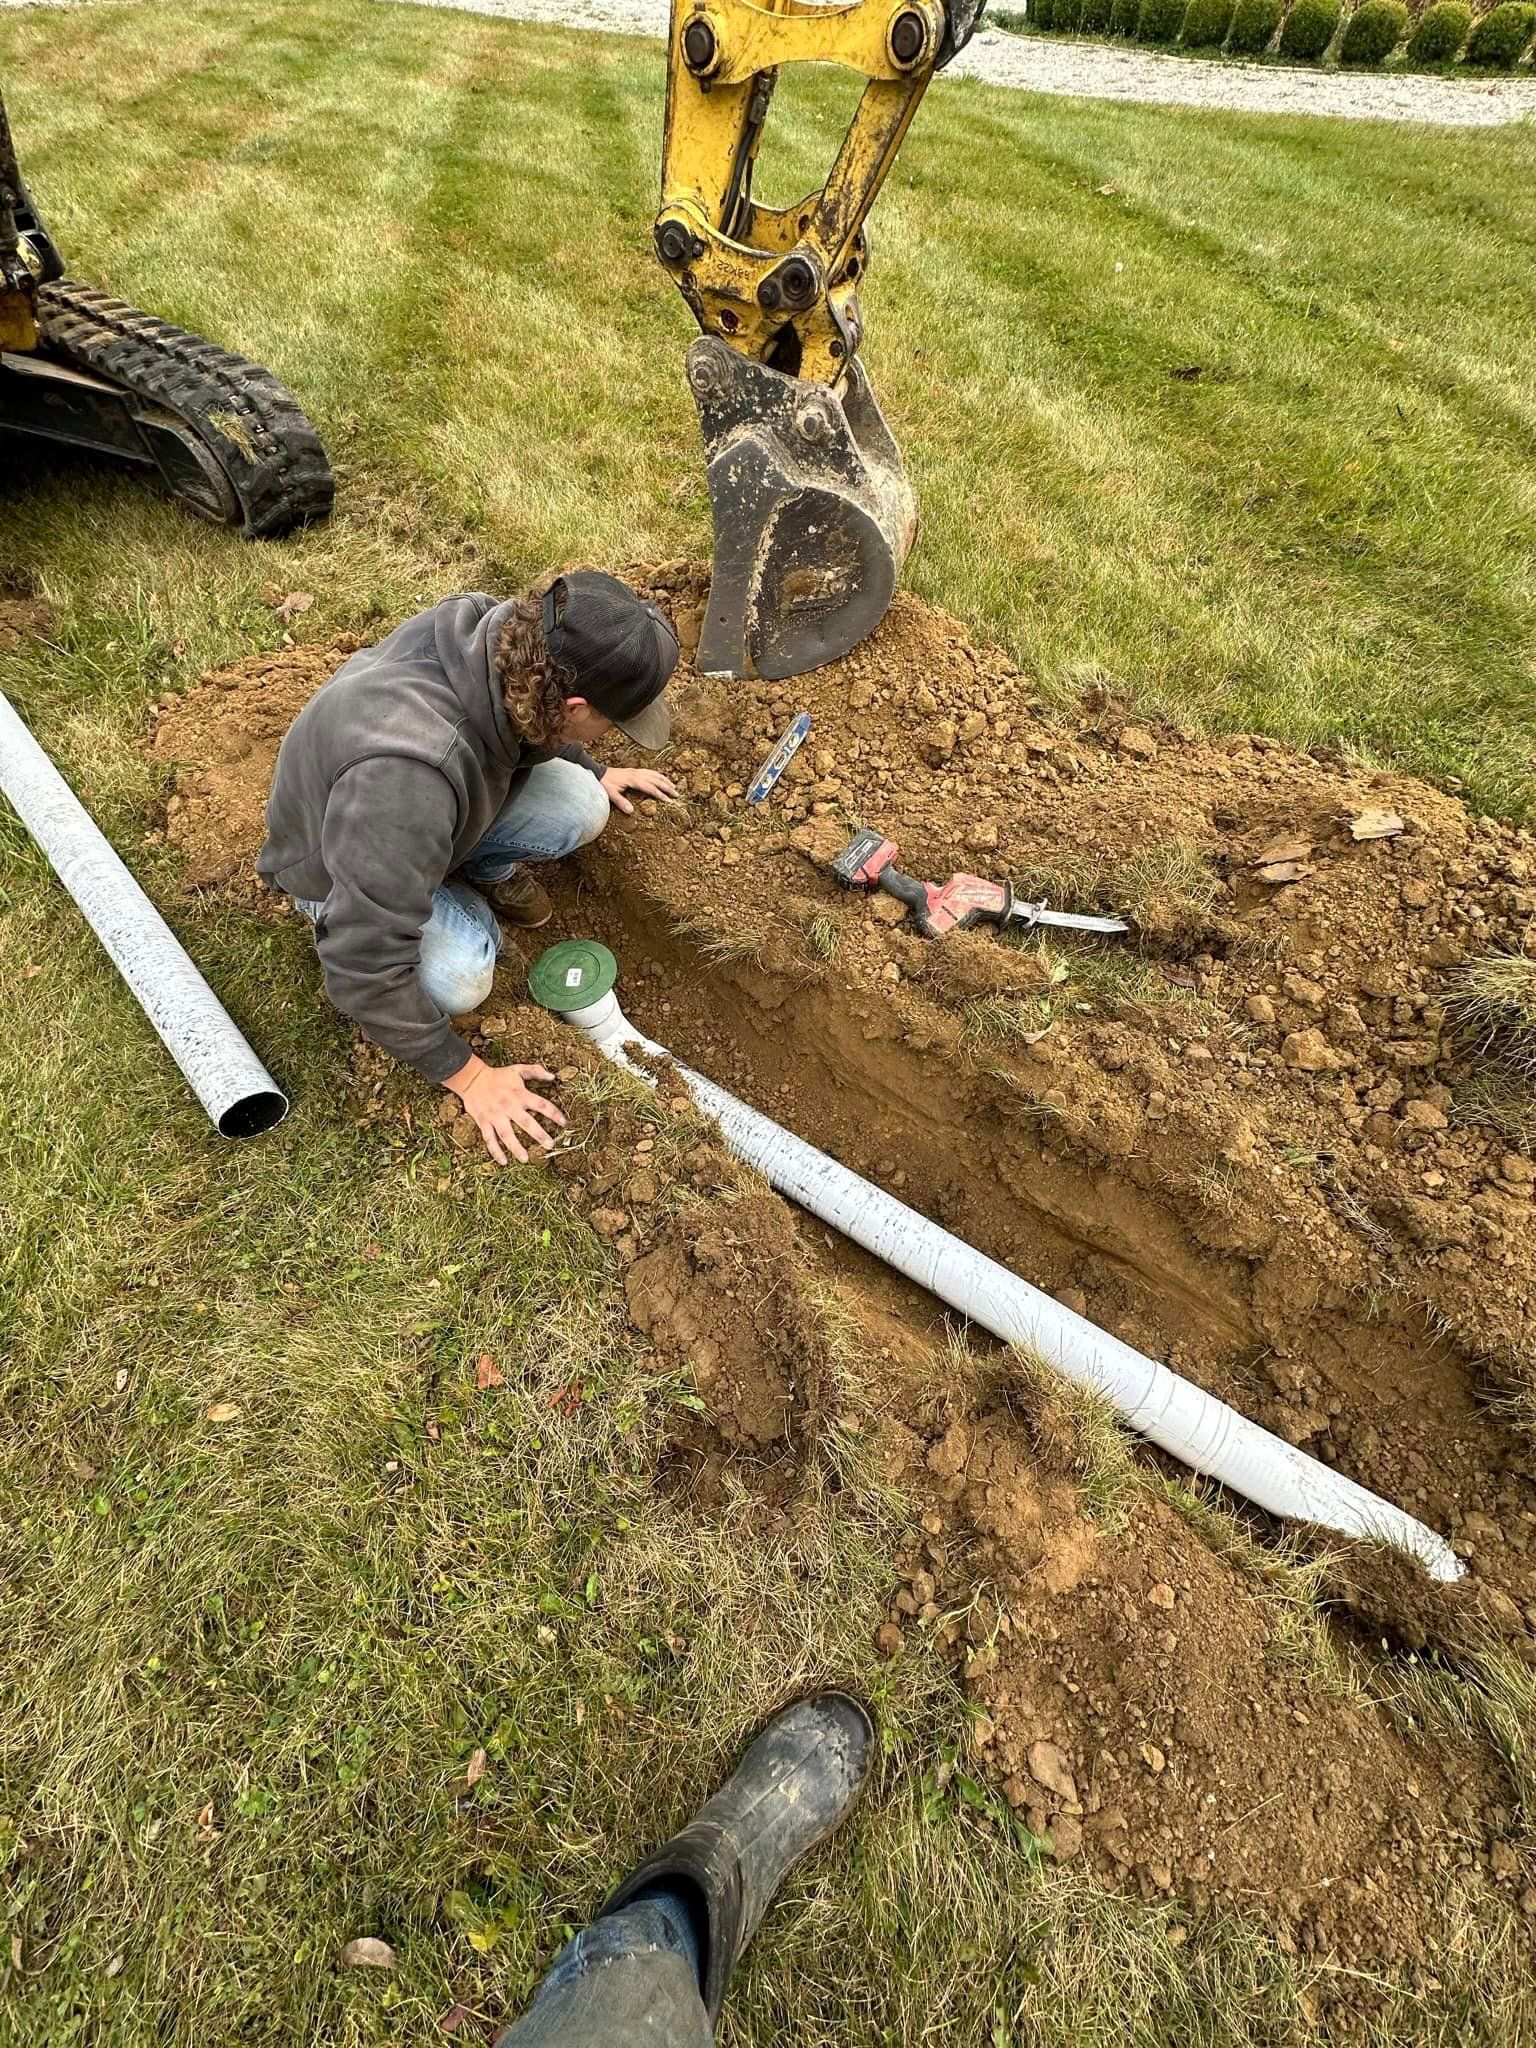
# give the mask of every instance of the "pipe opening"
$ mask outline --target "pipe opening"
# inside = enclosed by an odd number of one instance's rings
[[[289,1110],[289,1099],[278,1089],[256,1091],[233,1102],[221,1113],[217,1121],[217,1128],[221,1136],[234,1140],[245,1140],[265,1135],[283,1122]]]

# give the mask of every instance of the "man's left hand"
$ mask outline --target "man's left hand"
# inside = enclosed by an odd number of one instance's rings
[[[600,779],[603,787],[614,807],[627,814],[633,812],[634,807],[624,792],[631,791],[638,795],[671,803],[679,800],[680,792],[669,778],[657,770],[615,767],[605,770]]]

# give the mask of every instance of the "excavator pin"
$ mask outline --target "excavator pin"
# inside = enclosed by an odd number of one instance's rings
[[[874,629],[888,608],[917,527],[916,497],[859,359],[848,362],[840,389],[789,376],[740,354],[715,337],[702,336],[689,347],[685,368],[700,414],[714,529],[713,577],[696,659],[700,673],[783,679],[835,661]]]

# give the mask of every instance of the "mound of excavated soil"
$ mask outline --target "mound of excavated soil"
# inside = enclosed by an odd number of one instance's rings
[[[793,1220],[784,1203],[765,1191],[731,1201],[719,1201],[679,1219],[625,1274],[629,1315],[662,1356],[677,1361],[711,1409],[723,1444],[766,1458],[791,1445],[797,1407],[815,1373],[823,1343],[818,1322],[787,1278],[798,1262]]]
[[[968,1403],[961,1389],[948,1402],[954,1417],[926,1450],[930,1479],[948,1505],[927,1518],[927,1540],[904,1557],[892,1628],[931,1605],[953,1615],[951,1651],[983,1716],[972,1725],[974,1752],[1000,1774],[1005,1797],[1062,1858],[1087,1855],[1101,1871],[1136,1882],[1145,1897],[1176,1892],[1197,1905],[1214,1896],[1238,1907],[1260,1898],[1285,1938],[1309,1950],[1377,1962],[1415,1958],[1433,1923],[1432,1891],[1484,1861],[1511,1821],[1490,1760],[1464,1745],[1431,1749],[1288,1666],[1274,1615],[1168,1504],[1138,1494],[1125,1527],[1106,1531],[1087,1518],[1070,1479],[1053,1472],[1016,1411]]]
[[[307,644],[251,656],[209,676],[185,696],[166,696],[157,707],[153,752],[177,764],[176,786],[166,804],[166,833],[183,857],[185,882],[191,889],[220,885],[264,903],[270,900],[255,874],[255,859],[265,841],[264,810],[281,741],[300,707],[362,641],[342,635],[325,646]]]
[[[1467,1120],[1460,1098],[1476,1067],[1445,1024],[1446,973],[1467,953],[1520,944],[1536,910],[1532,835],[1471,818],[1457,799],[1418,782],[1294,754],[1263,738],[1204,739],[1132,724],[1111,704],[1053,723],[1004,655],[974,647],[950,620],[903,596],[878,634],[843,662],[790,684],[703,685],[683,670],[674,765],[691,802],[624,821],[554,879],[563,922],[613,943],[634,1021],[838,1154],[1115,1329],[1452,1534],[1513,1632],[1536,1610],[1532,1451],[1483,1400],[1489,1373],[1518,1386],[1531,1371],[1536,1249],[1536,1165],[1496,1128]],[[293,714],[354,643],[250,657],[162,708],[152,748],[179,766],[165,824],[193,883],[248,887],[275,749]],[[924,942],[875,902],[838,890],[825,867],[854,817],[898,838],[909,870],[938,877],[960,863],[1016,876],[1055,870],[1084,898],[1134,902],[1139,939],[1022,949],[981,932]],[[739,795],[769,743],[801,707],[815,727],[772,801],[747,812]],[[691,645],[703,579],[676,565],[651,579]],[[1401,833],[1357,842],[1350,824],[1371,811],[1397,814]]]
[[[615,947],[628,1014],[663,1044],[1093,1317],[1452,1535],[1470,1567],[1469,1592],[1445,1601],[1356,1572],[1351,1599],[1413,1641],[1488,1622],[1528,1654],[1536,1624],[1536,1472],[1529,1441],[1486,1398],[1490,1374],[1512,1385],[1530,1365],[1536,1166],[1462,1105],[1474,1068],[1445,1023],[1445,975],[1465,955],[1520,943],[1535,907],[1531,836],[1473,820],[1450,794],[1246,737],[1210,741],[1132,722],[1112,703],[1053,719],[1008,660],[905,597],[873,640],[839,665],[791,684],[722,686],[680,676],[675,766],[689,805],[618,821],[599,844],[551,875],[557,923],[507,947],[497,990],[472,1028],[491,1057],[591,1059],[524,999],[519,952],[580,931]],[[1492,1889],[1536,1914],[1509,1782],[1474,1738],[1419,1737],[1297,1656],[1280,1607],[1155,1492],[1133,1487],[1111,1515],[1089,1499],[1047,1398],[944,1346],[936,1305],[804,1223],[724,1161],[693,1119],[642,1117],[622,1095],[592,1105],[551,1167],[616,1254],[637,1334],[704,1409],[679,1406],[673,1470],[707,1509],[726,1468],[769,1501],[786,1500],[818,1446],[833,1373],[815,1279],[851,1309],[867,1412],[851,1417],[924,1512],[893,1572],[887,1653],[937,1635],[980,1711],[974,1744],[1033,1833],[1115,1881],[1256,1912],[1294,1943],[1372,1966],[1429,1954],[1458,1898],[1488,1912]],[[161,707],[151,746],[176,772],[165,823],[192,883],[249,895],[266,789],[281,732],[352,643],[253,657]],[[1136,911],[1133,941],[1015,946],[985,932],[932,943],[831,882],[826,865],[853,820],[882,827],[918,875],[972,867]],[[773,738],[803,708],[816,725],[773,801],[748,813],[740,795]],[[673,564],[649,580],[693,645],[703,580]],[[477,1134],[445,1104],[451,1173],[477,1171]],[[1350,825],[1372,810],[1402,817],[1395,837],[1356,840]]]

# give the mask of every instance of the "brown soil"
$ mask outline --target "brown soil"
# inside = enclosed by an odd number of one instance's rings
[[[963,1393],[948,1400],[953,1418],[927,1448],[926,1463],[948,1505],[927,1519],[938,1530],[903,1559],[897,1610],[962,1614],[952,1648],[972,1700],[985,1711],[971,1731],[976,1752],[1001,1778],[1005,1797],[1062,1858],[1087,1855],[1100,1870],[1134,1881],[1146,1898],[1175,1891],[1197,1907],[1214,1896],[1240,1906],[1259,1899],[1286,1942],[1355,1960],[1402,1960],[1421,1952],[1433,1884],[1483,1859],[1510,1821],[1496,1775],[1470,1746],[1430,1747],[1405,1737],[1379,1712],[1333,1694],[1305,1669],[1288,1668],[1273,1613],[1165,1502],[1137,1494],[1125,1527],[1106,1532],[1086,1517],[1076,1490],[1016,1411],[967,1407]]]
[[[793,1448],[795,1427],[808,1380],[814,1379],[820,1343],[819,1325],[789,1281],[797,1260],[793,1217],[783,1201],[764,1191],[733,1202],[718,1202],[675,1223],[625,1274],[626,1297],[632,1322],[649,1337],[661,1357],[677,1362],[710,1409],[720,1452],[706,1439],[705,1458],[739,1451],[764,1461]]]
[[[1453,1536],[1471,1571],[1461,1594],[1349,1565],[1339,1596],[1410,1642],[1455,1642],[1489,1624],[1524,1655],[1536,1629],[1536,1458],[1489,1391],[1530,1385],[1536,1165],[1462,1105],[1475,1072],[1445,1024],[1445,974],[1464,955],[1520,943],[1536,909],[1532,836],[1471,818],[1451,794],[1244,736],[1213,741],[1132,722],[1110,702],[1053,720],[1002,654],[973,647],[952,622],[903,597],[878,635],[843,663],[787,686],[680,683],[676,767],[689,806],[624,820],[552,880],[558,920],[522,951],[579,931],[614,945],[630,1017],[674,1051],[1096,1319]],[[691,1122],[647,1122],[619,1097],[594,1110],[599,1132],[553,1162],[621,1263],[636,1329],[706,1406],[681,1413],[675,1469],[707,1509],[726,1470],[779,1500],[820,1445],[834,1373],[813,1280],[843,1295],[868,1383],[857,1427],[925,1515],[894,1570],[887,1653],[937,1635],[978,1707],[974,1746],[1032,1831],[1116,1881],[1256,1912],[1297,1945],[1376,1965],[1426,1952],[1447,1886],[1494,1887],[1536,1913],[1510,1787],[1491,1751],[1470,1739],[1422,1738],[1292,1654],[1277,1603],[1153,1490],[1135,1487],[1115,1514],[1093,1508],[1050,1394],[946,1347],[940,1309],[744,1181]],[[351,646],[256,656],[162,707],[151,748],[176,770],[164,831],[186,858],[189,883],[246,894],[276,745],[298,707]],[[1134,941],[1037,949],[978,933],[929,943],[832,883],[825,866],[855,817],[892,834],[911,873],[1056,874],[1057,891],[1135,907]],[[495,996],[475,1021],[488,1053],[590,1059],[527,1003],[511,942]],[[791,714],[812,711],[812,737],[763,813],[743,811],[741,789]],[[681,564],[650,578],[691,645],[703,584]],[[1368,809],[1400,813],[1399,836],[1356,842],[1348,824]],[[1291,883],[1258,879],[1264,853],[1307,871]],[[469,1171],[477,1140],[462,1118],[444,1127]]]
[[[46,604],[23,594],[8,593],[0,575],[0,652],[15,650],[28,640],[43,637],[51,623],[51,614]]]
[[[165,832],[183,857],[185,883],[190,890],[216,886],[263,906],[271,900],[254,873],[255,858],[265,840],[264,812],[280,742],[300,707],[361,642],[342,635],[325,646],[307,644],[251,656],[209,676],[185,696],[170,694],[156,705],[152,752],[177,766],[175,785],[166,802]]]

